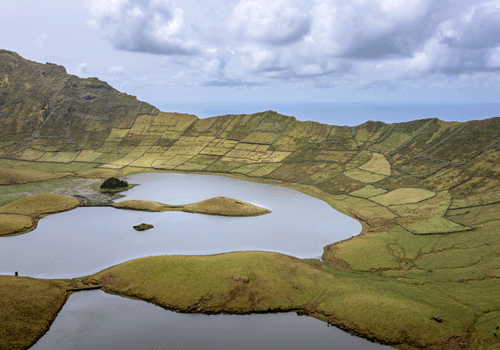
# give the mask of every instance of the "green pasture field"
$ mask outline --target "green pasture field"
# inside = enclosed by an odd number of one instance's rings
[[[450,208],[453,209],[468,207],[479,206],[491,204],[500,202],[500,191],[491,191],[493,192],[484,193],[473,195],[463,198],[454,199]]]
[[[191,160],[188,161],[179,165],[175,167],[175,170],[182,171],[201,171],[208,167],[210,165],[208,164],[204,164],[195,162],[191,162]]]
[[[372,185],[366,185],[366,186],[356,191],[351,192],[350,195],[357,197],[366,198],[368,198],[383,194],[388,192],[388,190],[378,187],[376,187]]]
[[[103,153],[92,151],[94,150],[84,150],[79,153],[80,154],[76,157],[75,161],[80,162],[92,162],[94,161],[102,155]]]
[[[272,178],[286,181],[295,182],[305,182],[304,179],[324,169],[328,165],[324,163],[308,162],[302,163],[296,163],[284,164],[268,176]]]
[[[235,169],[231,170],[231,172],[236,173],[244,174],[247,175],[253,172],[255,172],[257,171],[266,165],[267,164],[260,163],[256,163],[258,164],[252,164],[244,165]]]
[[[451,201],[451,197],[448,191],[442,191],[437,193],[434,197],[422,201],[418,203],[398,205],[390,205],[389,209],[396,213],[398,215],[403,217],[406,216],[444,216],[449,206]]]
[[[367,162],[359,167],[359,169],[388,176],[391,175],[391,166],[387,159],[383,154],[377,153],[373,153],[371,159]]]
[[[462,231],[467,231],[471,229],[471,228],[452,221],[441,216],[407,216],[394,219],[407,230],[414,234],[427,234],[450,233]]]
[[[350,169],[357,168],[366,163],[372,158],[372,153],[367,150],[363,150],[357,154],[345,165],[345,169]]]
[[[378,182],[384,179],[387,176],[376,173],[375,173],[358,168],[356,169],[351,169],[344,171],[344,175],[345,175],[353,179],[366,183],[373,183]]]
[[[370,199],[384,206],[402,204],[417,203],[433,197],[437,194],[434,192],[418,188],[400,188],[387,193],[376,196]]]
[[[204,169],[209,172],[220,173],[224,173],[229,172],[246,164],[244,164],[244,163],[229,159],[230,160],[226,160],[222,157],[219,161],[215,162],[208,166],[208,167]]]
[[[277,169],[283,165],[282,163],[261,163],[261,167],[248,174],[250,176],[254,177],[258,177],[267,176]]]
[[[42,157],[45,153],[45,152],[29,148],[24,150],[19,154],[19,159],[29,161],[33,161],[37,160]]]
[[[328,165],[319,171],[313,174],[307,179],[304,180],[304,182],[315,184],[317,184],[325,182],[331,179],[342,172],[344,167],[340,164],[334,163],[335,164]]]
[[[356,152],[350,151],[346,151],[326,150],[322,150],[316,155],[315,160],[320,161],[327,161],[344,164],[351,160],[356,154]]]

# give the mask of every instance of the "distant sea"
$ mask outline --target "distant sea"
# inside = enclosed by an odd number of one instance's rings
[[[500,116],[500,103],[448,103],[444,104],[432,103],[395,103],[373,102],[328,103],[284,102],[240,103],[232,102],[188,103],[152,102],[156,107],[165,112],[176,112],[192,114],[202,118],[231,114],[249,114],[272,110],[284,115],[293,116],[302,121],[310,120],[332,125],[342,125],[355,126],[370,120],[390,123],[403,122],[428,118],[438,118],[445,121],[460,121],[479,120]]]

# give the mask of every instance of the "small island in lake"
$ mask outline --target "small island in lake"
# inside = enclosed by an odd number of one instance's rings
[[[197,213],[210,215],[233,216],[255,216],[267,214],[271,212],[270,210],[248,203],[230,198],[219,196],[190,204],[182,205],[169,205],[158,202],[145,200],[128,200],[112,204],[113,207],[121,209],[127,209],[149,211],[153,212],[174,211],[181,211],[193,213]]]
[[[138,231],[144,231],[153,228],[154,226],[150,224],[142,223],[141,224],[133,226],[134,229]]]

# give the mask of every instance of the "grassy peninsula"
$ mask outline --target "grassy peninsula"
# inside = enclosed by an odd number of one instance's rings
[[[11,202],[0,207],[0,220],[2,223],[0,226],[0,236],[4,236],[23,233],[32,230],[36,225],[40,218],[47,215],[73,209],[81,205],[81,201],[73,197],[50,193],[44,193],[28,196]]]
[[[1,199],[5,205],[27,195],[17,186],[43,186],[49,178],[56,182],[77,178],[102,178],[149,171],[169,171],[215,174],[289,187],[323,200],[334,208],[362,222],[363,230],[359,236],[326,246],[321,260],[302,260],[278,254],[257,252],[231,253],[212,256],[173,256],[145,258],[127,262],[82,279],[82,286],[100,286],[107,291],[148,300],[164,307],[191,312],[238,312],[292,310],[303,312],[340,326],[352,332],[404,349],[500,349],[500,225],[500,118],[460,123],[429,119],[393,124],[371,121],[355,127],[325,125],[313,121],[305,122],[271,111],[247,115],[227,115],[204,119],[191,115],[161,112],[154,107],[118,92],[96,78],[82,79],[66,74],[64,67],[27,61],[14,53],[2,50],[0,54],[0,88],[4,97],[0,109],[0,184]],[[0,278],[2,302],[26,305],[15,323],[9,322],[9,308],[1,308],[1,348],[21,349],[35,341],[41,329],[46,329],[65,299],[64,293],[52,285],[54,293],[61,293],[62,302],[47,301],[46,314],[39,314],[35,295],[7,292],[20,283],[19,277]],[[53,282],[24,278],[26,292],[35,290]],[[5,212],[7,222],[23,212]]]

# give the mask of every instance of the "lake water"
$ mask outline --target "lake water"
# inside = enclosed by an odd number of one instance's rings
[[[221,315],[183,314],[168,311],[149,303],[108,294],[101,291],[85,291],[71,295],[48,332],[30,350],[57,350],[61,349],[84,350],[91,349],[124,350],[201,349],[205,350],[234,349],[242,350],[259,349],[274,349],[300,350],[309,348],[318,349],[353,350],[383,350],[391,347],[369,342],[334,327],[327,327],[326,323],[310,317],[298,316],[294,313],[238,315]]]
[[[325,245],[357,235],[362,226],[355,220],[334,210],[324,202],[296,191],[283,187],[245,181],[222,176],[164,173],[147,173],[129,176],[128,181],[139,185],[126,192],[126,197],[119,200],[144,199],[170,204],[186,204],[217,196],[225,196],[248,202],[272,210],[270,214],[254,217],[227,217],[177,212],[156,213],[117,209],[106,207],[84,207],[62,213],[51,215],[40,220],[37,229],[23,235],[0,238],[0,274],[13,274],[18,271],[19,275],[43,278],[71,278],[91,274],[118,263],[144,256],[173,254],[192,255],[210,254],[246,250],[274,251],[302,258],[320,258]],[[153,224],[155,228],[138,233],[132,227],[143,222]]]
[[[35,230],[24,235],[1,238],[0,253],[0,272],[11,274],[16,270],[22,275],[47,278],[84,276],[121,262],[142,256],[165,254],[209,254],[239,250],[257,250],[276,251],[299,257],[320,257],[324,245],[359,234],[361,226],[358,222],[334,210],[324,202],[296,191],[282,187],[244,181],[221,176],[163,173],[148,173],[128,176],[128,182],[141,184],[126,192],[126,197],[117,200],[146,199],[171,204],[185,204],[217,196],[226,196],[271,209],[273,213],[262,216],[238,218],[174,212],[154,213],[106,208],[81,208],[43,218]],[[303,349],[311,347],[318,349],[353,350],[357,349],[378,350],[390,348],[349,334],[316,319],[289,313],[280,314],[224,315],[178,314],[145,302],[107,294],[101,291],[87,291],[72,294],[49,330],[31,349],[37,350],[56,349],[135,349],[220,349],[224,348],[251,349]],[[144,232],[136,232],[131,226],[142,222],[152,223],[154,228]]]

